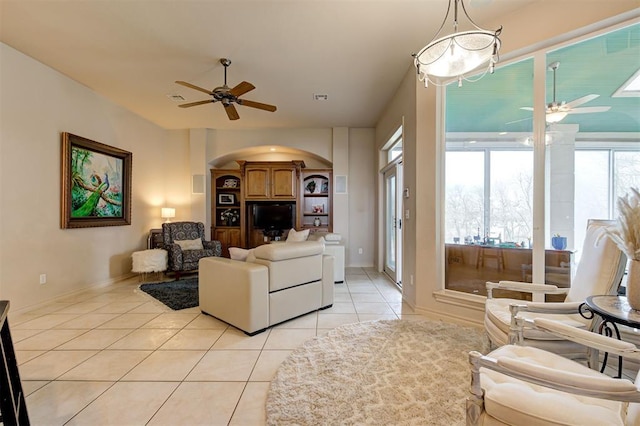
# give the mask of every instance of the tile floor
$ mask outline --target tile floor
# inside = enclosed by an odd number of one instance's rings
[[[138,290],[138,279],[134,278],[74,296],[27,313],[8,315],[31,423],[35,425],[249,425],[265,425],[265,403],[270,381],[281,362],[297,347],[307,340],[342,324],[379,319],[411,318],[414,314],[408,306],[402,303],[400,291],[384,276],[369,268],[348,268],[345,284],[336,284],[334,306],[329,309],[309,314],[251,337],[211,317],[201,314],[198,308],[173,311]]]

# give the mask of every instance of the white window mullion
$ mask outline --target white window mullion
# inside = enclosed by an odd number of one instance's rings
[[[545,53],[539,51],[534,56],[534,102],[533,123],[534,139],[533,194],[533,240],[532,261],[533,265],[532,278],[533,283],[545,283],[545,224],[546,170],[545,165],[546,147],[545,143],[546,133],[546,74],[547,66]]]
[[[491,226],[491,202],[490,198],[491,192],[491,181],[490,177],[491,169],[491,157],[489,149],[484,149],[484,215],[483,219],[484,225],[483,234],[480,235],[481,240],[482,239],[488,236],[490,232]]]

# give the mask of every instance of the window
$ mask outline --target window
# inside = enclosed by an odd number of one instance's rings
[[[403,152],[402,137],[402,127],[399,127],[395,133],[391,137],[385,145],[385,149],[387,149],[387,162],[390,163],[397,158],[401,156]]]
[[[564,44],[511,64],[501,64],[495,74],[459,88],[456,81],[445,87],[445,181],[444,186],[445,288],[483,294],[485,280],[513,279],[520,281],[532,279],[531,272],[544,273],[543,266],[523,257],[529,247],[545,249],[545,266],[568,268],[580,253],[587,221],[591,218],[612,219],[617,216],[616,200],[627,193],[631,187],[640,188],[640,96],[632,92],[617,97],[616,91],[640,73],[637,59],[640,55],[640,24],[635,23]],[[552,107],[565,104],[569,111],[560,121],[536,123],[538,133],[546,130],[544,145],[533,150],[534,62],[537,70],[545,69],[545,87],[536,85],[536,90],[545,90],[545,94],[535,93],[539,98],[546,97],[546,119]],[[559,251],[571,257],[553,260],[550,237],[557,233],[568,237],[568,250]],[[534,205],[533,191],[536,184],[544,185],[544,196]],[[569,269],[564,279],[558,285],[570,285],[571,273]],[[486,245],[493,249],[482,253]]]
[[[640,149],[633,150],[605,149],[607,142],[600,142],[601,149],[577,149],[575,155],[575,231],[576,247],[579,248],[584,240],[586,224],[589,218],[612,219],[617,218],[617,199],[629,193],[629,188],[640,188]],[[579,258],[579,251],[576,258]]]
[[[474,235],[478,242],[484,231],[484,159],[485,155],[484,151],[474,151],[468,152],[448,151],[446,155],[446,212],[445,241],[450,242],[469,242],[474,241]]]
[[[489,199],[491,207],[489,234],[494,238],[498,238],[498,243],[507,242],[519,243],[520,246],[525,246],[532,235],[532,223],[533,211],[532,207],[533,195],[533,151],[491,151],[490,189],[491,188]]]

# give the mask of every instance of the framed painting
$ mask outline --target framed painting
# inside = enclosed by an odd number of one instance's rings
[[[132,153],[69,133],[62,132],[61,173],[62,177],[61,194],[61,228],[75,228],[131,225],[131,195]]]

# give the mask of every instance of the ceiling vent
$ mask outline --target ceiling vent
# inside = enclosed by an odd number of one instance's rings
[[[175,102],[181,102],[187,100],[182,95],[176,94],[170,94],[166,96],[171,100]]]
[[[313,97],[314,100],[317,101],[327,101],[328,99],[328,94],[314,94]]]

